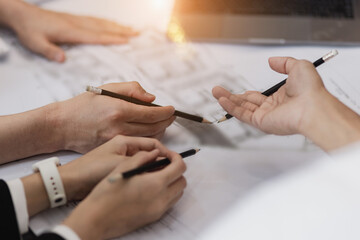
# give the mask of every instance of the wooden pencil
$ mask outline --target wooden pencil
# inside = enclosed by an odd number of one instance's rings
[[[110,91],[95,87],[91,86],[87,86],[86,89],[88,91],[99,95],[103,95],[115,98],[121,99],[125,101],[139,105],[154,107],[162,107],[159,105],[155,104],[139,100],[139,99],[134,98],[124,95],[116,93]],[[175,110],[175,111],[174,115],[182,118],[197,122],[210,124],[213,123],[204,118],[203,117],[187,113],[181,111]]]

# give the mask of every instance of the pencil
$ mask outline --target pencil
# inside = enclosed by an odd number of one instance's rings
[[[120,173],[116,175],[109,177],[108,180],[111,184],[112,183],[121,178],[126,179],[127,179],[138,174],[158,169],[159,168],[164,167],[170,164],[172,162],[167,158],[156,161],[152,162],[151,162],[139,167],[132,170],[127,171],[123,173]],[[194,155],[201,150],[199,149],[191,149],[181,153],[180,154],[181,157],[184,158]]]
[[[110,96],[111,97],[121,99],[125,101],[139,105],[154,107],[162,107],[159,105],[155,104],[139,100],[139,99],[134,98],[124,95],[116,93],[110,91],[95,87],[91,86],[86,86],[86,91],[94,93],[100,95]],[[182,118],[197,122],[210,124],[213,122],[211,122],[206,119],[202,117],[187,113],[181,111],[175,110],[175,111],[174,115]]]
[[[338,51],[336,50],[332,50],[332,51],[315,61],[313,64],[315,68],[319,66],[337,55],[338,55]],[[272,87],[261,93],[264,94],[262,95],[268,96],[272,95],[274,93],[282,86],[286,83],[287,78]],[[232,118],[233,116],[230,114],[226,114],[225,116],[218,121],[218,123],[225,121]]]

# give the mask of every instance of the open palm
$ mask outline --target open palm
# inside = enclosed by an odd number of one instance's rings
[[[320,91],[326,91],[324,86],[320,77],[311,63],[303,60],[296,60],[292,58],[270,58],[269,62],[272,69],[280,73],[284,73],[289,75],[287,83],[283,86],[274,94],[268,97],[263,95],[259,92],[253,91],[249,91],[243,94],[233,94],[221,87],[214,87],[213,94],[218,100],[221,106],[229,113],[238,119],[259,129],[267,133],[282,135],[286,135],[299,133],[306,120],[307,113],[312,110],[312,104],[309,100],[316,98]]]

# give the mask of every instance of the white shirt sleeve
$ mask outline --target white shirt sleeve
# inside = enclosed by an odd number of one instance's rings
[[[331,153],[331,157],[317,160],[301,168],[265,182],[254,189],[246,196],[235,201],[233,205],[228,207],[227,212],[215,219],[213,223],[206,228],[198,239],[203,240],[232,239],[242,239],[261,240],[265,239],[288,240],[317,240],[321,239],[332,240],[344,239],[349,240],[360,240],[360,142],[353,145]]]
[[[76,233],[70,228],[64,225],[58,225],[54,227],[51,232],[58,234],[58,235],[67,240],[80,240],[80,239]]]
[[[14,179],[16,180],[7,181],[7,184],[9,188],[11,196],[14,206],[17,220],[19,229],[21,234],[28,232],[29,219],[29,215],[28,215],[26,198],[24,188],[21,180],[19,179]]]

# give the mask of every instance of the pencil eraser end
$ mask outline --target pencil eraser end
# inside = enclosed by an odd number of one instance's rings
[[[338,51],[335,49],[331,51],[331,54],[334,56],[338,55]]]

